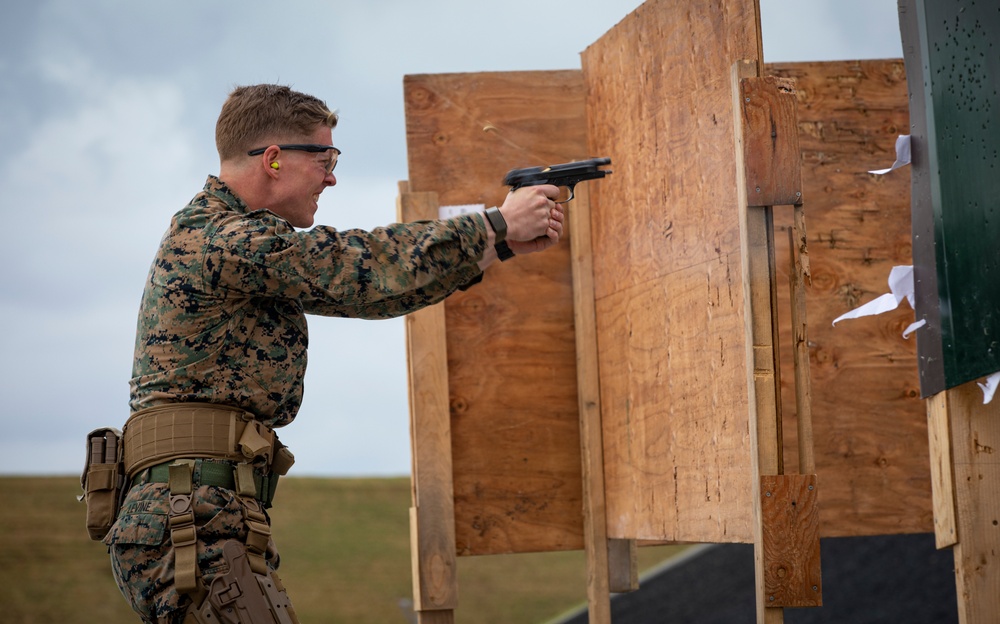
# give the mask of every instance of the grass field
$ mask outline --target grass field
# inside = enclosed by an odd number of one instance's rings
[[[328,479],[292,477],[282,480],[272,515],[274,537],[282,556],[281,574],[301,620],[306,624],[405,624],[412,621],[408,515],[410,488],[408,479]],[[78,478],[0,477],[0,624],[134,623],[139,621],[121,597],[112,578],[105,547],[86,536],[84,505],[74,500],[80,489]],[[539,624],[585,602],[585,560],[582,552],[459,558],[459,607],[456,611],[457,624]],[[651,567],[676,552],[676,547],[640,548],[640,569]]]

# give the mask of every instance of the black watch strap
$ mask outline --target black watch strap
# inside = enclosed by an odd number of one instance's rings
[[[494,245],[496,253],[500,261],[505,261],[511,258],[515,255],[508,245],[506,241],[502,241]]]
[[[495,241],[494,245],[498,258],[502,261],[506,261],[515,255],[506,242],[507,226],[503,216],[498,208],[493,207],[485,210],[485,215],[495,233]]]

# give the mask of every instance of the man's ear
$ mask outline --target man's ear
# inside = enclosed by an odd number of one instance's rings
[[[272,178],[276,178],[280,168],[280,163],[279,159],[280,153],[280,149],[275,145],[271,145],[261,154],[262,162],[267,167],[266,171]]]

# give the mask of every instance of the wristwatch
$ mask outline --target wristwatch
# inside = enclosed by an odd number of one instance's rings
[[[504,218],[498,207],[493,207],[485,210],[485,215],[495,233],[495,240],[494,245],[498,258],[502,261],[506,261],[515,255],[508,245],[505,240],[507,233],[507,226]]]

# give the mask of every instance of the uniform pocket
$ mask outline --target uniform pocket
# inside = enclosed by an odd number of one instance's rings
[[[136,487],[125,500],[114,524],[103,541],[107,546],[127,544],[149,546],[161,546],[167,538],[169,500],[159,483]]]
[[[122,545],[126,544],[152,546],[158,546],[163,544],[166,534],[167,516],[154,514],[134,514],[128,516],[120,517],[105,540],[108,545],[118,544]]]
[[[129,496],[104,542],[108,545],[114,578],[122,594],[135,610],[148,619],[160,617],[179,607],[180,596],[172,588],[173,572],[173,562],[168,528],[167,501],[134,499]],[[156,485],[141,486],[142,493],[150,494],[149,490],[159,489]]]

